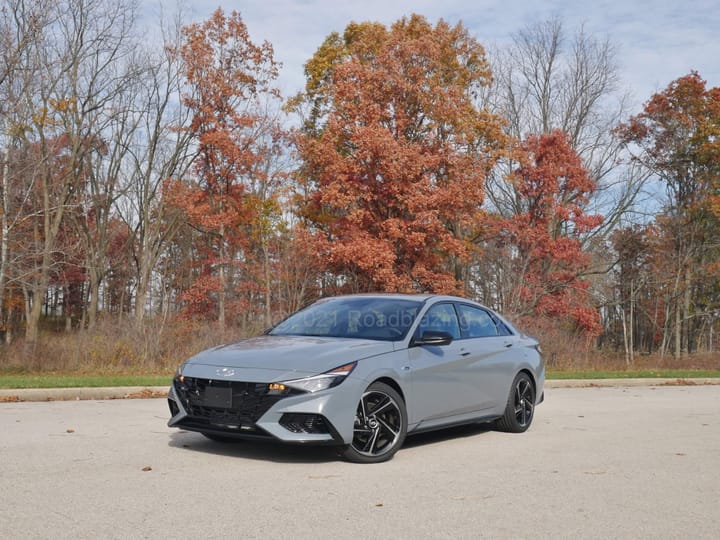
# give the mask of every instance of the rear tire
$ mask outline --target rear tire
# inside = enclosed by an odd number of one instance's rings
[[[535,388],[532,380],[527,373],[521,372],[515,378],[512,384],[508,398],[504,415],[498,420],[496,425],[499,430],[514,433],[521,433],[526,431],[530,426],[534,417],[535,399]]]
[[[407,416],[405,404],[402,398],[396,390],[386,384],[379,382],[375,382],[369,386],[363,394],[358,405],[355,417],[352,443],[341,450],[341,455],[347,460],[357,463],[378,463],[390,460],[403,444],[407,431]]]

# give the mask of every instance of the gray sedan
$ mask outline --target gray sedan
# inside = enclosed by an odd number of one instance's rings
[[[167,425],[202,433],[210,439],[226,442],[241,439],[276,440],[289,443],[337,445],[347,460],[370,463],[389,460],[401,446],[407,435],[465,423],[494,422],[497,428],[509,432],[525,432],[533,420],[535,405],[542,403],[545,372],[538,342],[515,329],[509,322],[485,306],[454,296],[384,294],[343,296],[323,299],[292,315],[261,336],[201,352],[180,366],[169,392],[170,421]]]

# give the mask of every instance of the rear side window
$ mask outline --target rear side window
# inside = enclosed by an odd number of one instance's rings
[[[468,338],[493,337],[500,335],[507,335],[507,329],[503,332],[499,332],[495,321],[487,311],[467,305],[459,304],[458,311],[460,318],[460,325],[463,337]]]
[[[509,329],[507,325],[500,320],[498,319],[494,319],[496,320],[496,324],[498,331],[498,335],[503,336],[508,336],[513,335],[513,332]]]

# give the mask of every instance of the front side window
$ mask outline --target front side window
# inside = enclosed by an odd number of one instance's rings
[[[420,338],[425,331],[436,331],[445,332],[451,335],[455,339],[459,339],[461,335],[458,321],[455,310],[452,304],[446,303],[432,306],[421,319],[416,335]]]

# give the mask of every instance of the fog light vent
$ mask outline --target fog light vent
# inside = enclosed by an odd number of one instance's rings
[[[329,433],[326,421],[323,416],[315,414],[295,413],[285,413],[281,418],[279,423],[288,430],[294,433],[323,434]]]

